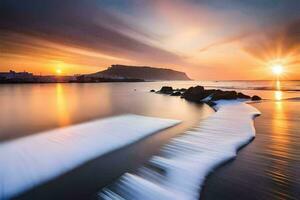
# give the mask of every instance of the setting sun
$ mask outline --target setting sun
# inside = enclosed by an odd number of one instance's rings
[[[0,0],[0,129],[0,200],[8,199],[94,199],[121,200],[186,199],[190,200],[267,199],[300,199],[300,42],[300,0],[113,0]]]
[[[61,69],[56,69],[56,73],[57,75],[61,75],[62,71]]]
[[[279,75],[283,73],[283,66],[279,64],[277,64],[273,66],[272,69],[273,73],[277,75]]]

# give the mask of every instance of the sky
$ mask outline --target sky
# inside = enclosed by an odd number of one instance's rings
[[[105,69],[112,64],[138,65],[168,68],[186,72],[189,77],[198,80],[256,80],[273,79],[272,66],[280,64],[285,68],[281,79],[300,80],[300,1],[296,0],[129,0],[28,0],[0,0],[0,71],[14,70],[19,71],[28,71],[38,74],[55,74],[57,70],[61,70],[62,74],[67,75],[90,73]]]

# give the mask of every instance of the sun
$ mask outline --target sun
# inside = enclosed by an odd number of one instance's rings
[[[56,68],[56,73],[57,75],[61,75],[62,71],[62,70],[58,68],[57,70]]]
[[[283,66],[280,64],[276,64],[272,66],[272,72],[276,75],[281,75],[283,72]]]

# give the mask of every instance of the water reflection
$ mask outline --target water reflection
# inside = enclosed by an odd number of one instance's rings
[[[276,82],[276,90],[281,90],[281,83],[278,79]]]
[[[62,85],[61,84],[57,84],[56,87],[56,105],[59,124],[60,126],[64,126],[70,124],[70,118],[69,113],[67,107],[67,100],[64,94],[64,90]]]
[[[275,100],[278,101],[281,101],[282,99],[282,91],[275,91],[275,95],[273,96],[275,96]],[[278,103],[279,102],[277,102],[277,103]]]
[[[289,189],[289,174],[286,173],[289,171],[288,167],[290,156],[289,148],[290,144],[290,136],[288,124],[286,120],[285,104],[281,101],[282,99],[282,91],[278,90],[279,91],[275,91],[275,100],[276,100],[273,112],[272,113],[272,119],[271,123],[272,127],[271,143],[270,150],[270,154],[274,156],[271,167],[268,172],[273,182],[275,187]],[[277,194],[278,197],[286,198],[285,194],[280,192],[278,189]],[[280,83],[281,82],[277,81],[278,87],[280,90]]]
[[[274,94],[274,99],[277,101],[281,101],[282,99],[282,94],[283,96],[281,89],[281,83],[278,79],[276,82],[275,89],[276,87],[276,90]],[[279,103],[278,106],[280,106]]]
[[[50,84],[6,85],[0,87],[0,105],[6,105],[2,108],[0,118],[0,141],[43,131],[72,124],[75,124],[100,118],[127,113],[130,113],[164,118],[179,119],[188,123],[197,121],[202,117],[209,115],[212,111],[210,108],[205,106],[201,107],[187,102],[179,98],[171,98],[167,96],[150,93],[149,89],[158,87],[162,83],[125,83],[81,84]]]

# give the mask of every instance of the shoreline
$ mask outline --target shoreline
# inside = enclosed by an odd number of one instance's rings
[[[277,100],[264,100],[257,102],[250,102],[250,106],[258,107],[260,108],[264,108],[261,110],[265,111],[267,109],[266,105],[270,105],[272,104],[274,109],[276,109],[276,112],[270,112],[268,113],[277,116],[275,115],[281,116],[279,115],[285,116],[281,110],[285,108],[284,105],[292,105],[293,109],[298,109],[293,107],[299,105],[299,102],[297,97],[296,99],[283,99],[279,101]],[[215,173],[218,174],[219,177],[220,175],[221,172],[224,173],[224,168],[225,170],[229,168],[231,167],[229,166],[235,165],[236,162],[229,162],[233,160],[228,160],[230,161],[227,161],[213,171],[214,173],[210,173],[205,182],[205,186],[206,185],[208,181],[209,183],[211,178],[212,177],[216,176]],[[240,147],[236,150],[238,151],[242,151],[240,152],[239,152],[239,156],[234,160],[240,160],[240,153],[246,152],[247,152],[250,147],[251,150],[251,146],[257,142],[257,140],[252,140],[248,142],[252,142],[249,146],[249,148],[244,148],[248,143],[243,146]],[[117,160],[114,160],[114,156],[110,154],[110,158],[112,163],[118,163],[118,160],[124,160],[124,156],[123,158],[121,154],[120,157],[117,157]],[[137,164],[134,168],[129,167],[126,169],[120,170],[123,171],[128,171],[128,170],[134,173],[137,171],[133,170],[133,171],[131,170],[133,169],[140,165],[141,164]],[[220,191],[222,193],[222,189],[220,190],[220,187],[216,190],[213,187],[212,189],[214,190],[209,192],[211,194],[216,192],[213,191]],[[284,123],[288,123],[286,122],[280,122],[280,125],[274,126],[273,128],[277,127],[279,130]],[[234,172],[235,173],[230,175],[233,176],[233,179],[238,179],[236,178],[240,176]],[[233,189],[233,193],[235,192],[234,190],[240,191],[241,190],[238,186],[237,188],[230,188]],[[220,184],[221,188],[223,187],[228,188],[226,184]],[[142,162],[138,162],[141,163],[143,163],[147,161],[147,160],[145,157]],[[218,181],[223,180],[221,175],[221,179],[220,176],[218,179]],[[289,123],[291,123],[295,120],[297,120],[297,117],[292,119],[294,120]],[[108,166],[107,170],[108,174],[110,169]],[[167,95],[158,95],[161,96],[166,96],[167,99],[168,98]],[[266,130],[266,132],[272,134],[272,132],[267,132],[270,130]],[[151,141],[152,135],[151,138],[145,139]],[[150,142],[149,146],[150,146],[154,143]],[[105,158],[100,158],[103,160],[101,161],[102,163],[104,159],[105,161]],[[207,186],[202,189],[207,190]],[[268,122],[273,123],[274,123],[273,120]],[[296,131],[296,129],[292,129],[290,130]],[[179,135],[185,134],[181,132]],[[98,168],[93,169],[97,171]],[[112,152],[112,154],[115,154],[115,152]],[[91,176],[93,176],[93,173],[91,173]],[[84,178],[84,175],[82,175],[82,178]],[[232,181],[230,180],[226,179],[230,182]],[[209,189],[212,186],[208,186]],[[78,190],[80,190],[80,187],[78,187]],[[80,193],[80,192],[76,190],[76,192]],[[247,191],[244,191],[245,193],[246,195]],[[248,169],[246,172],[247,175],[248,171]],[[66,192],[72,192],[70,191],[72,190],[68,191]],[[72,171],[73,175],[75,174]],[[80,173],[77,174],[80,176]],[[287,179],[290,180],[294,180],[292,179]],[[264,162],[260,162],[261,164]],[[238,181],[235,183],[239,183]],[[92,187],[96,187],[95,185]],[[133,154],[130,155],[134,155],[134,152]],[[105,157],[106,155],[102,156]],[[122,174],[121,172],[119,175]],[[297,121],[293,122],[296,123],[296,122]],[[167,141],[167,140],[168,139],[164,140]],[[142,140],[141,143],[143,143]],[[154,149],[151,147],[150,147],[150,148]],[[148,154],[151,155],[151,154],[152,153]],[[148,159],[150,157],[149,155]],[[243,168],[243,166],[240,167]],[[252,172],[251,169],[250,172]],[[223,176],[226,177],[226,175]],[[227,196],[225,195],[224,195],[225,197]],[[286,115],[289,116],[291,115]],[[172,135],[175,136],[177,135]],[[134,146],[136,145],[135,143]],[[139,154],[141,153],[140,151]],[[297,188],[297,183],[296,186]],[[60,186],[55,186],[58,187]],[[63,193],[63,188],[62,191]],[[251,198],[254,199],[256,198]]]
[[[197,185],[202,185],[205,178],[210,173],[218,166],[236,157],[236,152],[251,142],[255,135],[252,120],[260,113],[251,106],[244,103],[231,101],[230,103],[226,102],[218,102],[217,112],[213,114],[203,121],[197,126],[178,137],[172,138],[170,142],[162,148],[159,155],[151,158],[147,165],[138,169],[136,173],[127,173],[123,176],[111,186],[102,190],[99,197],[101,199],[112,199],[119,196],[126,199],[149,199],[153,198],[160,199],[195,199],[198,195],[198,189]],[[250,116],[248,125],[242,123],[244,130],[249,130],[243,133],[243,129],[236,129],[229,128],[228,124],[233,118],[229,116],[229,119],[221,118],[222,113],[230,113],[232,108],[238,109],[241,113],[245,112],[246,118],[242,117],[246,121],[247,117],[246,112]],[[230,133],[224,133],[220,135],[221,139],[217,139],[214,135],[218,133],[218,126],[221,131],[228,129]],[[216,126],[212,126],[213,120],[221,120],[224,124]],[[208,149],[217,147],[218,143],[223,150],[219,152],[218,150]],[[197,154],[203,147],[207,153]],[[228,147],[225,146],[226,137],[228,137]],[[166,172],[162,174],[156,174],[161,170]],[[213,138],[214,142],[213,146],[209,146]],[[237,118],[241,123],[241,115]],[[153,167],[159,170],[151,171]],[[198,144],[197,136],[200,139]],[[204,143],[207,137],[207,144]],[[146,167],[151,165],[151,169]],[[202,135],[201,129],[204,131]],[[183,154],[181,158],[180,154]],[[245,129],[248,126],[250,127]]]
[[[52,200],[55,199],[72,199],[76,200],[97,199],[97,194],[100,189],[112,183],[120,177],[126,172],[133,171],[143,164],[148,161],[151,155],[155,154],[160,147],[172,137],[179,134],[176,126],[165,129],[143,138],[131,144],[114,150],[89,161],[78,167],[52,180],[19,195],[14,198],[19,200],[36,199]],[[137,152],[141,153],[144,155],[137,155]],[[155,144],[153,144],[155,140]]]
[[[43,185],[44,185],[43,183],[41,187],[38,186],[37,188],[36,186],[32,189],[25,193],[25,195],[21,195],[20,197],[21,199],[24,198],[26,199],[26,195],[27,196],[31,197],[29,196],[43,195],[43,192],[40,191],[43,191],[45,188],[49,188],[47,189],[45,190],[52,190],[48,187],[55,187],[53,188],[58,187],[51,183],[55,182],[57,181],[47,181],[47,182],[44,187]],[[61,194],[57,188],[55,189],[57,190],[53,190],[52,194]],[[217,109],[217,112],[214,114],[212,116],[217,115],[215,114],[220,112],[218,110],[221,109],[221,106],[219,109],[217,106],[213,109]],[[81,177],[85,177],[83,175],[77,174],[77,176]],[[58,180],[64,180],[63,176],[62,178],[58,178]],[[66,178],[68,179],[62,182],[64,182],[69,180],[69,178]],[[35,137],[39,137],[38,135],[36,136],[32,136]],[[76,175],[76,171],[78,170],[74,170]],[[57,177],[61,177],[61,175],[60,175]],[[219,104],[220,106],[220,103],[216,104],[218,105]],[[67,173],[68,174],[70,172],[67,172]],[[226,93],[225,93],[223,94],[228,94]],[[21,139],[20,139],[18,140],[23,140]],[[69,171],[71,170],[67,170]],[[71,171],[73,171],[72,169]],[[63,174],[65,174],[64,172]],[[211,107],[213,108],[212,106]],[[57,192],[54,192],[55,191]]]
[[[75,169],[87,162],[122,147],[127,146],[159,131],[179,124],[180,120],[174,120],[132,115],[127,114],[80,124],[32,135],[14,140],[1,143],[0,148],[0,160],[2,164],[0,167],[0,179],[1,191],[0,196],[4,198],[11,198],[19,195],[27,191],[32,190],[36,193],[38,186],[42,185]],[[4,155],[8,155],[12,152],[16,152],[10,157]],[[22,154],[26,152],[26,157]]]
[[[181,134],[191,126],[190,122],[188,123],[183,123],[176,126],[159,131],[138,141],[124,147],[120,148],[96,158],[60,176],[15,197],[17,199],[30,199],[34,198],[51,199],[63,199],[67,198],[78,199],[86,199],[96,194],[100,188],[105,186],[126,172],[137,168],[147,161],[151,155],[155,154],[161,146],[174,136]],[[199,120],[201,119],[201,115],[199,115]],[[96,175],[95,172],[101,172]],[[74,188],[78,188],[75,191]]]
[[[300,153],[300,142],[299,129],[297,129],[299,123],[300,115],[297,111],[300,107],[300,101],[270,101],[252,105],[262,112],[261,116],[255,120],[256,133],[257,135],[254,141],[245,148],[241,149],[237,158],[232,162],[227,163],[218,168],[215,172],[209,175],[201,192],[201,200],[209,200],[222,199],[226,200],[237,199],[252,200],[257,199],[272,199],[276,200],[283,199],[292,200],[297,199],[300,195],[300,188],[299,169],[300,163],[299,159]],[[252,187],[254,185],[257,187]]]

